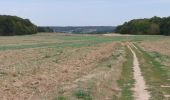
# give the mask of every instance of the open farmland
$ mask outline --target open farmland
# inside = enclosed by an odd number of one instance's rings
[[[138,60],[139,66],[141,70],[141,75],[144,79],[147,91],[151,100],[168,100],[170,93],[170,37],[162,36],[147,36],[143,35],[133,36],[128,35],[124,36],[120,35],[77,35],[69,34],[39,33],[39,34],[27,36],[0,37],[0,97],[3,100],[132,100],[136,100],[134,87],[137,81],[134,77],[133,61],[134,59],[133,50]],[[136,99],[140,100],[140,98]]]

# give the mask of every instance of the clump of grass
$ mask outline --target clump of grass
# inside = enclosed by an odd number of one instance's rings
[[[133,97],[133,93],[132,88],[134,84],[133,73],[133,67],[132,69],[133,63],[133,57],[131,52],[126,46],[126,60],[123,64],[121,76],[119,80],[118,79],[118,83],[122,91],[121,96],[118,100],[131,100],[135,99]]]
[[[54,100],[69,100],[65,97],[63,96],[59,96],[53,99]]]
[[[58,63],[59,61],[59,59],[54,59],[53,62]]]
[[[50,55],[46,54],[45,55],[43,58],[50,58]]]
[[[7,74],[7,73],[3,71],[0,71],[0,76],[8,75]]]
[[[117,51],[117,53],[113,53],[112,55],[113,59],[116,59],[121,56],[121,55],[120,51]]]
[[[108,64],[107,67],[110,68],[113,66],[110,64]]]
[[[79,90],[75,92],[75,96],[79,99],[88,100],[92,100],[92,96],[91,96],[89,91]]]

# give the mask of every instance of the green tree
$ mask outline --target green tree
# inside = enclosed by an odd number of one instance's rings
[[[23,19],[16,16],[10,16],[4,15],[0,15],[0,35],[10,36],[13,35],[20,35],[33,34],[37,33],[37,27],[33,24],[27,19]]]
[[[158,17],[155,16],[155,17],[148,19],[144,18],[146,19],[138,19],[132,20],[123,24],[124,25],[121,25],[116,28],[116,32],[123,34],[143,34],[150,35],[148,34],[155,35],[170,35],[170,17],[166,17],[162,18]]]

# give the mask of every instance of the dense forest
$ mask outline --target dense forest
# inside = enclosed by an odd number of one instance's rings
[[[148,18],[142,19],[138,19],[132,20],[128,22],[126,22],[122,25],[118,26],[115,31],[118,33],[125,34],[139,34],[154,35],[170,35],[170,17],[162,17],[164,18],[156,17],[157,16],[153,17],[149,19],[150,18],[146,19]]]
[[[33,34],[37,33],[37,27],[33,24],[31,23],[29,19],[23,19],[16,16],[2,15],[0,15],[0,34],[1,36],[5,36],[20,35]]]

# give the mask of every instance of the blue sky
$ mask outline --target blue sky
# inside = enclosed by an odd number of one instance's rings
[[[89,26],[87,25],[94,26],[114,26],[118,25],[135,18],[149,18],[155,16],[165,17],[170,16],[170,0],[1,0],[0,3],[0,14],[12,15],[16,15],[21,17],[30,19],[31,21],[37,25],[44,26]]]

